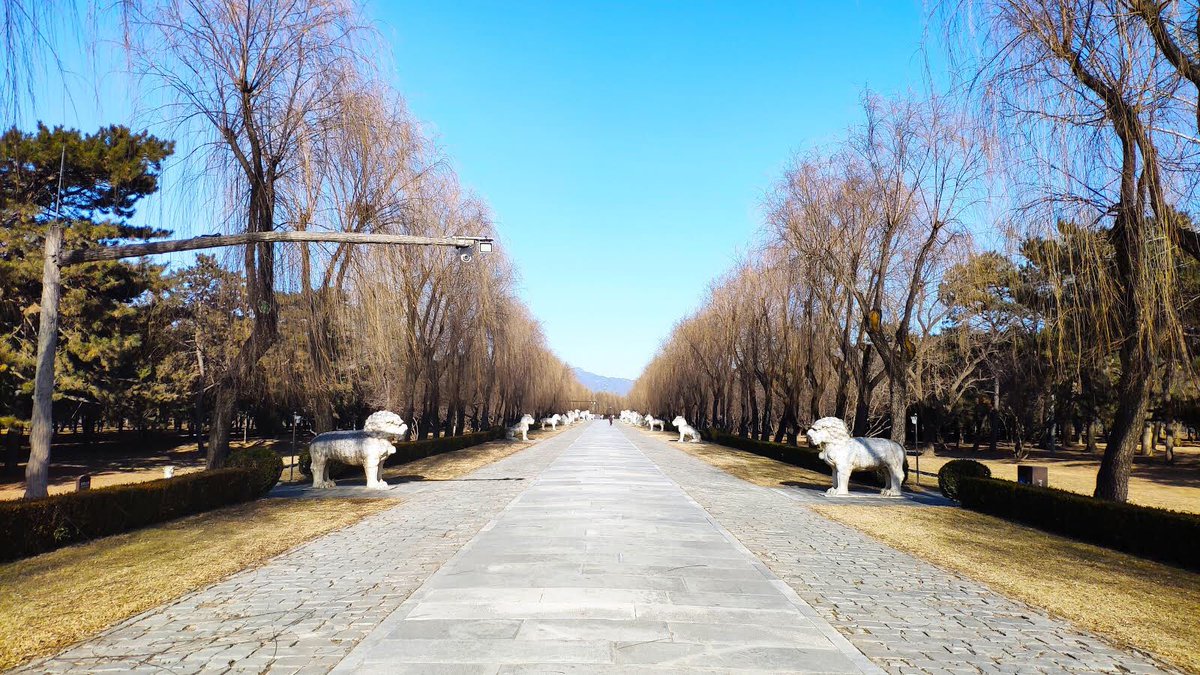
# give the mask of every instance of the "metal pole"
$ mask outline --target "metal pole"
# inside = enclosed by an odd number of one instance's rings
[[[915,453],[916,451],[915,460],[917,484],[920,487],[920,480],[921,476],[920,472],[919,463],[921,452],[919,444],[919,429],[918,418],[914,415],[914,431]]]
[[[294,482],[294,473],[295,467],[299,460],[298,453],[296,447],[297,426],[300,418],[297,414],[293,413],[293,423],[291,448],[292,460],[289,469],[289,482]]]

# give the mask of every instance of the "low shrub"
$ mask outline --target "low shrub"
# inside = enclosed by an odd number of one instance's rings
[[[403,464],[436,455],[463,449],[486,442],[503,438],[506,432],[501,426],[485,431],[440,438],[396,443],[397,451],[385,460],[384,466]],[[338,462],[333,462],[329,469],[331,478],[339,478],[351,475],[356,471],[362,472],[359,467],[348,466]],[[311,456],[306,448],[299,453],[298,463],[302,474],[307,477],[311,477]]]
[[[944,464],[938,473],[938,485],[942,494],[949,499],[958,500],[958,485],[962,477],[983,478],[991,478],[991,469],[979,461],[968,459],[955,459]]]
[[[244,468],[254,471],[257,477],[256,484],[259,496],[265,495],[279,482],[283,469],[283,462],[279,456],[274,450],[264,447],[257,447],[233,451],[226,462],[227,467]]]
[[[827,475],[832,475],[832,468],[819,457],[820,451],[816,449],[751,439],[711,429],[705,432],[704,437],[714,443],[741,450]],[[852,475],[852,481],[883,488],[889,484],[886,476],[879,472],[857,472]],[[909,471],[907,458],[904,465],[905,482]]]
[[[244,468],[225,468],[140,483],[113,486],[46,497],[41,499],[0,502],[0,562],[36,555],[68,545],[139,528],[144,526],[251,500],[259,496],[263,477],[260,471]]]
[[[963,507],[1090,543],[1194,570],[1200,570],[1200,515],[1097,499],[1066,491],[989,478],[975,478],[962,476],[958,488],[959,500]]]

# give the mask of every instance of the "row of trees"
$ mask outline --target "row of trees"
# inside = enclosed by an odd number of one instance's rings
[[[635,387],[633,402],[658,411],[683,410],[705,423],[763,437],[790,438],[816,417],[832,414],[851,420],[856,434],[885,433],[903,443],[911,412],[923,420],[922,436],[942,440],[950,433],[990,444],[1008,438],[1020,453],[1030,443],[1106,442],[1095,496],[1125,501],[1131,462],[1149,422],[1160,421],[1170,449],[1180,420],[1192,420],[1195,306],[1200,239],[1186,214],[1194,205],[1200,125],[1200,38],[1194,29],[1200,13],[1195,3],[1130,0],[968,0],[939,6],[947,35],[965,36],[950,46],[962,83],[945,95],[865,100],[865,121],[834,148],[799,157],[767,199],[765,234],[758,256],[717,282],[700,310],[680,323]],[[975,240],[984,232],[1007,234],[994,251]]]
[[[107,422],[155,428],[183,418],[208,427],[208,465],[222,465],[237,415],[252,411],[265,421],[301,413],[318,432],[355,423],[369,409],[389,408],[414,421],[419,437],[486,427],[531,412],[550,411],[587,395],[566,366],[549,351],[539,327],[513,292],[514,272],[502,253],[481,254],[468,264],[442,248],[255,244],[230,259],[201,256],[191,266],[171,272],[148,261],[92,264],[69,268],[64,278],[63,323],[56,419],[95,427]],[[371,57],[374,37],[350,3],[337,0],[166,0],[124,5],[130,61],[143,87],[165,97],[153,117],[189,141],[196,195],[214,194],[215,226],[234,232],[313,230],[434,236],[495,235],[486,206],[462,190],[443,158],[407,113],[401,98],[378,80]],[[27,419],[36,321],[41,239],[51,218],[67,223],[68,249],[165,236],[161,229],[133,226],[133,204],[153,192],[172,143],[115,126],[90,136],[60,129],[12,130],[4,138],[0,212],[0,417]],[[59,165],[63,168],[62,207],[57,207]]]

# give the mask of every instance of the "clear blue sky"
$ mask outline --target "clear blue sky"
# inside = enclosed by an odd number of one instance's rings
[[[762,197],[794,152],[828,142],[860,118],[858,101],[865,86],[884,92],[921,88],[923,8],[917,0],[770,2],[402,2],[379,3],[375,12],[396,56],[396,85],[452,158],[463,182],[491,203],[507,249],[523,274],[522,292],[558,354],[572,364],[609,376],[636,377],[675,322],[698,305],[710,280],[729,267],[759,228]]]
[[[391,48],[393,80],[414,113],[449,156],[464,185],[490,203],[507,253],[521,270],[521,294],[543,326],[553,349],[570,363],[607,376],[636,377],[675,322],[696,307],[711,280],[725,270],[756,235],[762,197],[795,152],[828,143],[860,118],[859,99],[865,87],[885,93],[922,88],[923,3],[918,0],[750,2],[545,2],[365,0]],[[73,106],[49,90],[40,98],[34,118],[90,129],[101,123],[129,123],[129,95],[118,78],[108,78],[98,94],[76,93]],[[66,61],[81,72],[75,83],[92,79],[84,54]],[[154,222],[180,219],[158,204]]]

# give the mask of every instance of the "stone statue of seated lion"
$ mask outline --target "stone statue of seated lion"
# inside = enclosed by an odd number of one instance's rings
[[[367,488],[383,489],[387,487],[387,483],[378,477],[384,459],[396,451],[393,442],[402,439],[408,428],[401,417],[389,411],[378,411],[367,418],[363,430],[337,431],[322,433],[310,441],[309,448],[314,488],[328,488],[337,486],[328,475],[331,461],[336,461],[349,465],[363,466]]]
[[[849,495],[848,483],[852,472],[858,470],[884,470],[888,475],[889,486],[881,491],[880,495],[899,497],[904,479],[905,450],[902,446],[888,439],[872,438],[852,438],[844,422],[837,417],[826,417],[816,421],[806,433],[810,445],[821,448],[819,457],[833,468],[833,487],[826,491],[828,495],[844,496]]]

